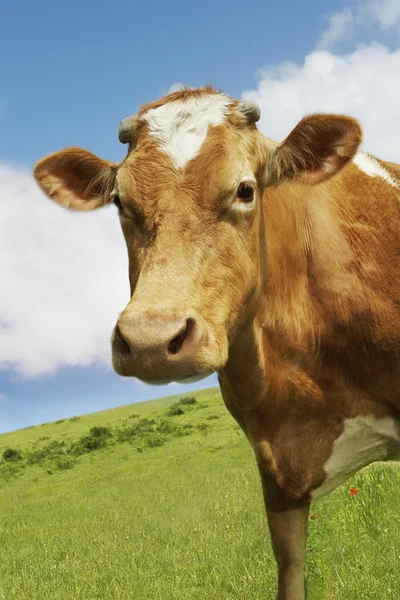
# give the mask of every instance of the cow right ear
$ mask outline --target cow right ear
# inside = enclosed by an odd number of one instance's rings
[[[106,205],[112,201],[111,194],[114,187],[117,168],[116,164],[104,160],[81,148],[68,148],[45,157],[36,164],[34,170],[34,176],[40,187],[49,198],[65,207],[76,210],[91,210]]]
[[[285,181],[293,181],[310,185],[317,184],[330,178],[340,171],[355,155],[362,140],[362,131],[358,122],[354,119],[343,115],[329,114],[313,114],[302,119],[285,140],[270,153],[269,164],[267,171],[268,185],[275,185]]]

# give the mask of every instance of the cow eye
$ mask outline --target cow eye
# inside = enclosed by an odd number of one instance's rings
[[[122,213],[123,211],[121,202],[119,196],[115,195],[117,196],[114,196],[113,201],[114,204],[117,208],[119,213]]]
[[[248,202],[249,203],[253,201],[254,195],[254,190],[253,186],[249,183],[241,183],[238,188],[236,196],[237,200],[244,202]]]

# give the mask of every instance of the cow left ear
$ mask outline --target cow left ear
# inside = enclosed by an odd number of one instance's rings
[[[360,125],[355,119],[341,115],[327,114],[313,114],[302,119],[285,140],[271,153],[269,163],[267,175],[267,185],[274,185],[286,180],[290,180],[306,184],[315,184],[325,181],[341,170],[355,155],[362,140],[362,130]]]
[[[39,185],[48,197],[62,206],[75,210],[91,210],[106,205],[112,201],[111,195],[114,185],[117,167],[114,163],[102,159],[86,150],[79,148],[68,148],[45,157],[36,164],[34,170],[34,176]]]

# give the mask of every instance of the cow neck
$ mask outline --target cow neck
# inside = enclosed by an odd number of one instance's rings
[[[266,259],[259,262],[265,266],[260,274],[262,285],[255,317],[237,333],[230,347],[228,363],[220,374],[221,392],[243,411],[258,410],[266,405],[266,399],[280,399],[293,391],[293,379],[287,376],[298,364],[311,361],[320,327],[318,307],[314,304],[313,297],[318,294],[319,276],[326,282],[332,279],[327,273],[320,273],[319,267],[322,260],[328,270],[338,268],[338,254],[334,249],[340,247],[342,260],[345,253],[341,232],[331,224],[337,221],[334,216],[336,198],[331,196],[335,186],[328,184],[310,186],[287,184],[267,190],[264,197],[264,216],[266,235]],[[304,377],[300,377],[301,386],[305,385]]]

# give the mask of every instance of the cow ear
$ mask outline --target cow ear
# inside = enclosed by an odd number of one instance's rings
[[[352,118],[340,115],[326,114],[313,114],[302,119],[285,140],[271,152],[267,175],[268,186],[287,180],[297,181],[306,184],[315,184],[325,181],[341,170],[354,156],[362,140],[362,131],[358,122]]]
[[[81,148],[70,148],[52,154],[42,159],[35,165],[34,174],[36,180],[42,189],[49,198],[67,208],[78,210],[89,210],[97,208],[111,202],[111,192],[114,186],[117,167],[114,163],[108,162]]]

